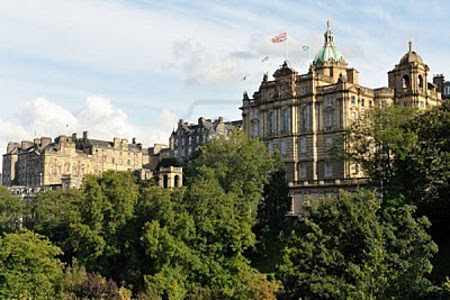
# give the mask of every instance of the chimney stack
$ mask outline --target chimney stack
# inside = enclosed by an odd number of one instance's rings
[[[86,140],[88,139],[88,131],[83,131],[83,139]]]

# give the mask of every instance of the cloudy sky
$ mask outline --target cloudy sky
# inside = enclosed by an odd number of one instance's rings
[[[147,145],[158,142],[167,142],[169,133],[180,118],[195,122],[199,116],[214,118],[221,115],[228,120],[240,118],[239,107],[243,91],[247,90],[251,93],[256,90],[264,72],[271,74],[284,60],[286,46],[271,44],[270,38],[285,30],[289,34],[289,61],[296,70],[303,74],[322,43],[327,19],[332,20],[336,43],[350,64],[359,70],[361,83],[370,87],[386,86],[387,73],[407,50],[407,42],[411,37],[414,48],[431,68],[431,74],[438,73],[450,74],[450,39],[448,13],[450,6],[446,1],[388,1],[306,0],[286,1],[264,0],[237,1],[83,0],[0,0],[0,148],[3,153],[9,140],[31,139],[35,136],[54,136],[89,130],[91,137],[111,139],[115,136],[136,138]],[[302,51],[302,45],[310,45],[310,51]],[[268,55],[269,61],[260,62]]]

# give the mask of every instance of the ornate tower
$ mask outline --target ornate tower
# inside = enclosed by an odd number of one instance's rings
[[[407,106],[414,106],[425,107],[428,97],[428,88],[427,79],[429,68],[418,54],[412,50],[412,42],[409,40],[409,50],[401,59],[394,69],[388,72],[388,84],[390,88],[394,89],[395,93],[395,102]]]

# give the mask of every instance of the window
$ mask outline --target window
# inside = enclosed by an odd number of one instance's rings
[[[326,100],[326,105],[327,107],[331,107],[333,105],[333,101],[332,97],[328,97]]]
[[[331,137],[327,137],[325,141],[325,149],[327,149],[327,150],[331,149],[333,142],[333,138]]]
[[[306,164],[299,164],[299,177],[301,178],[305,178],[306,176]]]
[[[174,150],[174,156],[177,157],[178,157],[178,150]]]
[[[185,146],[185,140],[186,139],[182,138],[182,147]]]
[[[402,88],[405,89],[409,88],[409,77],[408,75],[404,75],[402,78]]]
[[[50,166],[49,170],[49,174],[53,174],[53,166]]]
[[[371,100],[369,100],[369,107],[372,107],[373,105],[373,101]]]
[[[423,88],[424,84],[423,76],[421,75],[418,76],[419,87],[422,88]]]
[[[300,91],[301,95],[305,95],[307,92],[307,91],[306,87],[301,87]]]
[[[273,111],[271,111],[269,115],[269,130],[270,134],[274,134],[276,130],[275,127],[276,129],[275,118],[275,112]]]
[[[273,153],[273,144],[272,143],[268,143],[267,147],[268,145],[268,151],[269,153]]]
[[[328,127],[332,127],[333,125],[333,113],[334,112],[330,111],[328,113],[327,111],[326,118],[326,126]]]
[[[384,101],[381,101],[381,107],[384,108],[386,107],[386,101],[382,100]]]
[[[287,133],[289,130],[289,112],[287,108],[283,110],[283,132]]]
[[[283,140],[281,143],[281,155],[286,155],[287,153],[288,142],[287,140]]]
[[[302,137],[300,140],[300,153],[306,153],[306,151],[307,141],[305,137]]]
[[[365,99],[362,99],[361,102],[361,107],[364,107],[365,105]]]
[[[259,110],[254,110],[256,111],[252,111],[252,118],[259,118],[260,117],[260,113]]]
[[[252,129],[253,136],[257,137],[258,135],[259,137],[259,122],[254,122],[253,125],[253,131]]]
[[[330,163],[326,163],[325,166],[325,176],[332,176],[332,164]]]
[[[444,89],[444,95],[449,95],[450,93],[450,86],[445,86]]]
[[[309,107],[307,105],[302,111],[302,127],[304,130],[309,129],[310,119]]]
[[[356,163],[355,166],[355,173],[358,174],[360,173],[360,167],[358,163]]]
[[[356,97],[355,96],[351,96],[351,104],[354,105],[356,104]]]

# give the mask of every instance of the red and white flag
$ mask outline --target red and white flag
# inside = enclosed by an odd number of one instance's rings
[[[286,41],[287,41],[287,34],[288,33],[284,32],[282,33],[281,33],[277,36],[273,38],[272,39],[272,43],[282,43]]]

